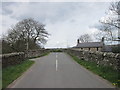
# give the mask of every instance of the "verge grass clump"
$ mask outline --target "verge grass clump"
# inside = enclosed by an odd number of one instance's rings
[[[25,72],[33,63],[34,65],[34,61],[26,60],[21,63],[21,64],[10,66],[7,67],[2,69],[2,88],[6,88],[6,87],[20,76],[24,73],[22,72]]]
[[[115,86],[118,87],[120,87],[120,71],[118,71],[112,68],[113,67],[99,65],[98,67],[97,63],[89,61],[81,60],[77,57],[73,55],[68,53],[76,62],[88,69],[96,74],[109,81]]]

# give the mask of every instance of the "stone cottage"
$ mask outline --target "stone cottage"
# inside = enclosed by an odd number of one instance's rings
[[[96,51],[102,51],[102,49],[104,45],[104,38],[102,38],[101,42],[88,42],[80,43],[78,38],[77,43],[77,44],[74,48],[81,50],[85,50]]]

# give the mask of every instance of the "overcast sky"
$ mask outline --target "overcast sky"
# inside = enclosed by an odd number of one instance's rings
[[[34,18],[35,20],[40,22],[46,24],[46,29],[51,35],[49,36],[47,44],[45,46],[46,48],[65,47],[71,47],[76,45],[76,41],[79,36],[86,33],[91,34],[92,34],[96,31],[97,31],[93,26],[98,23],[101,18],[105,16],[105,12],[108,10],[110,3],[111,2],[33,2],[3,2],[2,5],[2,11],[0,11],[0,16],[2,16],[2,23],[0,27],[0,30],[2,30],[3,34],[7,33],[7,31],[11,26],[16,24],[19,21],[26,18]]]

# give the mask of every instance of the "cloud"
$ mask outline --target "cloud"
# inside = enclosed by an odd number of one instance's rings
[[[49,2],[51,3],[43,2],[39,3],[33,2],[23,2],[19,3],[19,2],[14,3],[4,2],[3,4],[2,11],[3,9],[2,15],[3,21],[2,19],[3,25],[2,23],[3,29],[3,31],[6,32],[9,27],[22,19],[31,17],[38,21],[43,23],[46,24],[46,29],[51,35],[46,46],[47,47],[63,47],[76,45],[76,39],[81,35],[87,33],[91,34],[95,32],[95,29],[93,28],[89,28],[89,26],[91,26],[98,22],[98,21],[101,17],[105,15],[105,9],[106,11],[110,3],[86,2],[79,2],[81,3],[75,2],[70,3],[60,2],[62,3],[54,2]],[[58,42],[60,43],[57,43]]]
[[[10,17],[9,15],[5,15],[7,16],[2,16],[2,29],[1,29],[3,34],[7,34],[7,32],[10,28],[10,27],[14,25],[19,21],[15,19]]]

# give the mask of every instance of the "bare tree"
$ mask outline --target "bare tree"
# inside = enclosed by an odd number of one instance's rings
[[[91,36],[88,34],[83,34],[85,35],[81,35],[79,38],[79,40],[81,43],[88,42],[92,41]]]
[[[99,40],[103,37],[105,38],[105,41],[110,42],[112,45],[112,42],[118,39],[119,39],[120,35],[119,37],[120,29],[120,17],[119,19],[120,13],[120,0],[119,2],[115,2],[110,4],[109,10],[108,11],[110,12],[107,12],[107,17],[105,17],[99,21],[101,23],[98,25],[94,27],[98,28],[100,31],[96,33],[95,32],[95,37],[98,41]],[[116,33],[118,30],[118,34]],[[114,34],[115,33],[117,34]]]
[[[111,28],[112,28],[112,30],[118,30],[118,39],[120,39],[120,36],[119,36],[120,35],[120,1],[111,3],[110,7],[109,7],[109,12],[107,13],[108,17],[104,18],[104,20],[100,20],[100,22],[106,27],[109,27],[109,28],[107,28],[107,31],[112,34]],[[106,29],[106,28],[105,29]],[[113,39],[113,38],[112,38]]]
[[[107,13],[108,17],[104,18],[104,20],[100,20],[101,23],[106,24],[107,24],[116,28],[120,29],[119,22],[120,24],[120,17],[119,19],[120,13],[120,0],[119,2],[111,3],[110,7],[109,8],[109,12]]]
[[[38,45],[39,43],[39,46],[46,43],[47,40],[45,39],[47,39],[49,34],[48,33],[45,29],[45,25],[34,20],[35,19],[29,18],[27,19],[25,19],[19,22],[13,27],[11,27],[8,33],[7,40],[10,44],[12,47],[16,47],[19,46],[24,49],[27,47],[27,50],[31,47],[29,46],[33,47],[37,44]],[[34,46],[29,45],[31,44]]]
[[[95,27],[99,29],[99,31],[94,34],[94,36],[97,40],[101,40],[102,37],[104,37],[106,41],[111,41],[116,38],[113,33],[114,32],[116,31],[112,29],[115,29],[109,25],[103,24],[101,23],[97,26]]]

